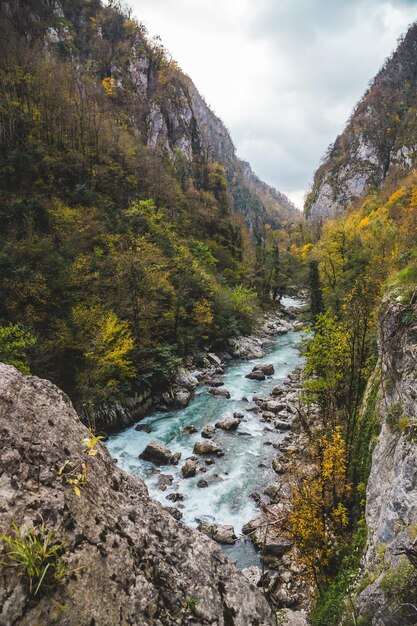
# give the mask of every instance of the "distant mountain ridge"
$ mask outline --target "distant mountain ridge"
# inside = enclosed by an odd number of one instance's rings
[[[350,205],[373,190],[379,190],[384,184],[395,183],[417,166],[417,24],[413,24],[400,42],[396,50],[373,80],[369,88],[356,107],[345,129],[330,148],[322,164],[316,172],[312,189],[307,198],[305,205],[305,212],[308,217],[321,220],[341,213]]]

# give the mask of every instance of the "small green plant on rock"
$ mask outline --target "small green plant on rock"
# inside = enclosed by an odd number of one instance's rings
[[[16,569],[19,575],[27,584],[30,595],[35,596],[44,591],[52,589],[62,581],[68,574],[68,567],[62,556],[66,545],[57,539],[54,530],[48,528],[42,520],[42,523],[22,532],[13,521],[13,531],[11,535],[4,535],[0,536],[6,547],[6,560],[2,564]]]

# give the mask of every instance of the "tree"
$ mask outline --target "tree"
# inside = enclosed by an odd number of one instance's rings
[[[313,325],[314,325],[317,319],[318,315],[324,312],[324,304],[319,272],[318,261],[316,260],[311,260],[309,263],[309,278],[310,300],[310,305],[311,317]]]
[[[14,366],[25,374],[30,374],[28,362],[28,351],[36,344],[36,340],[21,324],[10,324],[5,326],[0,326],[0,361]]]

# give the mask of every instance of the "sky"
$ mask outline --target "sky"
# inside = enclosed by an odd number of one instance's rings
[[[213,110],[222,120],[230,132],[239,156],[248,161],[259,177],[285,194],[301,209],[305,193],[310,189],[314,174],[328,146],[343,129],[350,114],[371,80],[395,48],[399,37],[417,17],[417,0],[126,0],[136,18],[145,24],[151,36],[159,35],[168,51],[190,77]]]

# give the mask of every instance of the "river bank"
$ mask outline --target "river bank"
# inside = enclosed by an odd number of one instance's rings
[[[169,411],[166,406],[121,433],[111,436],[107,444],[110,451],[122,468],[144,479],[152,497],[160,501],[177,518],[194,527],[198,526],[213,538],[229,544],[225,546],[226,553],[242,569],[261,565],[259,553],[255,550],[256,542],[242,533],[242,528],[259,513],[259,505],[271,503],[270,495],[262,492],[277,479],[274,464],[278,449],[288,440],[292,426],[292,404],[283,399],[278,404],[270,394],[279,389],[291,373],[302,361],[297,347],[301,338],[300,327],[302,323],[297,320],[292,309],[285,312],[277,312],[265,318],[256,336],[236,339],[230,346],[232,354],[207,354],[212,363],[201,371],[184,371],[179,374],[182,386],[175,390],[176,397],[188,398],[187,406],[180,410]],[[286,299],[287,306],[300,307],[303,302],[293,299]],[[164,447],[155,451],[161,458],[152,457],[152,442]]]

